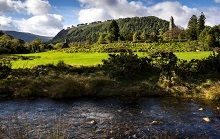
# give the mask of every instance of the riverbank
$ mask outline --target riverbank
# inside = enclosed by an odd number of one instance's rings
[[[199,76],[196,78],[189,78],[186,80],[184,80],[175,75],[169,78],[163,75],[150,77],[146,76],[140,79],[126,80],[116,80],[104,75],[97,67],[93,67],[78,68],[72,68],[72,70],[68,69],[60,71],[59,69],[46,67],[40,67],[30,70],[26,69],[12,70],[11,74],[6,78],[0,80],[0,97],[3,98],[15,99],[16,98],[33,98],[46,97],[56,99],[69,99],[83,97],[164,97],[191,98],[196,98],[207,99],[216,101],[220,101],[220,80],[220,75],[216,73]]]
[[[178,59],[173,53],[166,53],[162,52],[153,54],[147,57],[139,57],[135,54],[131,53],[110,54],[108,59],[102,61],[103,64],[93,67],[76,67],[68,65],[61,61],[55,65],[51,64],[39,66],[33,68],[19,69],[12,69],[10,62],[4,61],[0,63],[0,97],[5,98],[32,98],[47,97],[57,99],[63,99],[67,98],[69,99],[83,97],[166,97],[168,96],[184,98],[196,98],[207,99],[216,101],[220,101],[220,68],[219,64],[220,60],[220,54],[215,55],[215,54],[205,59],[186,61]]]

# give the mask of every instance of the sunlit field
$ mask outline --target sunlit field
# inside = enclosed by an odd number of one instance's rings
[[[102,59],[104,59],[108,58],[108,54],[106,53],[69,53],[54,51],[48,51],[50,52],[37,53],[29,54],[15,55],[17,56],[34,57],[33,60],[20,60],[12,61],[12,67],[15,68],[31,68],[38,65],[52,64],[56,64],[60,61],[64,61],[67,64],[75,66],[92,66],[97,65],[102,63]],[[202,59],[207,57],[213,53],[211,52],[181,52],[179,53],[175,53],[179,59],[189,60],[196,59]],[[138,53],[139,56],[147,56],[147,53]]]

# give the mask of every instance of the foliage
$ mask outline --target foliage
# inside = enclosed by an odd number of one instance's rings
[[[0,62],[0,79],[5,78],[10,74],[11,70],[11,66],[12,66],[10,61],[2,60]]]
[[[27,47],[29,51],[33,53],[37,52],[41,52],[44,51],[44,46],[43,42],[39,39],[36,39],[31,42],[27,44]]]
[[[97,43],[100,44],[106,44],[107,42],[106,38],[107,34],[101,33],[100,35]]]
[[[197,40],[197,31],[198,25],[197,16],[195,15],[193,15],[190,19],[188,23],[187,34],[189,36],[187,36],[189,40]]]
[[[160,29],[164,32],[168,30],[169,23],[166,21],[158,18],[156,17],[151,16],[147,17],[139,17],[120,19],[116,20],[117,23],[119,27],[120,32],[119,33],[122,40],[132,41],[132,37],[134,32],[144,32],[149,35],[150,35],[153,31],[156,35]],[[100,33],[108,33],[108,30],[112,20],[110,20],[103,22],[99,22],[88,24],[80,25],[77,27],[72,27],[68,29],[64,30],[63,30],[57,34],[58,35],[54,37],[52,41],[53,43],[62,42],[66,39],[74,43],[88,43],[92,44],[97,42],[99,37],[100,37]],[[115,36],[118,37],[118,34]]]
[[[163,40],[166,41],[182,41],[186,40],[185,35],[185,30],[180,29],[177,27],[176,27],[171,30],[169,30],[163,34]]]
[[[156,53],[155,53],[151,55],[150,54],[150,59],[153,59],[150,61],[154,61],[152,63],[154,67],[155,67],[164,75],[171,76],[172,72],[173,71],[177,68],[177,64],[178,60],[177,56],[174,53],[170,52],[158,52]]]
[[[111,41],[118,41],[118,40],[120,36],[119,34],[120,30],[118,24],[115,20],[112,20],[112,21],[108,29],[108,33],[109,33],[111,37],[112,35]]]
[[[205,24],[206,18],[203,12],[202,12],[198,20],[198,30],[197,28],[198,32],[198,35],[200,35],[200,34],[205,28]]]
[[[25,42],[21,40],[15,39],[12,37],[3,33],[1,33],[0,38],[0,54],[18,53],[26,53],[27,51],[27,50],[24,46]]]
[[[145,73],[156,74],[161,74],[166,76],[167,77],[172,77],[173,73],[173,72],[177,74],[181,77],[186,78],[192,76],[207,74],[211,73],[212,72],[216,72],[220,73],[220,65],[219,67],[220,59],[220,54],[214,55],[202,60],[196,60],[194,59],[190,61],[182,60],[178,59],[176,55],[171,52],[159,52],[151,54],[147,57],[139,57],[136,55],[132,53],[110,54],[108,59],[107,60],[103,60],[103,65],[101,66],[105,73],[111,77],[118,78],[120,78],[131,79],[139,77],[137,76]]]
[[[110,77],[117,78],[122,79],[120,78],[132,79],[136,78],[145,72],[152,72],[152,69],[150,63],[151,62],[147,57],[143,58],[138,58],[138,56],[132,53],[121,53],[119,54],[109,54],[109,58],[107,60],[103,60],[103,65],[101,65],[101,69],[103,69],[105,73],[109,75]]]
[[[59,50],[57,49],[62,49],[62,43],[57,43],[54,45],[54,49]]]
[[[140,40],[140,38],[139,33],[135,32],[133,35],[133,42],[136,43]],[[143,36],[143,38],[144,38],[144,37]]]
[[[172,95],[170,96],[199,97],[217,100],[218,102],[220,94],[215,91],[219,89],[219,82],[215,83],[219,78],[220,69],[219,65],[220,61],[220,54],[214,54],[206,59],[198,60],[184,61],[179,59],[172,53],[168,52],[168,53],[163,52],[153,54],[146,57],[139,57],[136,55],[131,53],[115,54],[111,56],[101,68],[97,67],[73,67],[66,64],[62,61],[55,65],[49,64],[51,65],[38,66],[31,69],[12,69],[7,78],[0,80],[0,92],[4,92],[4,94],[13,94],[6,96],[16,98],[25,98],[48,97],[61,99],[66,98],[85,97],[92,96],[96,97],[111,96],[128,96],[133,97],[154,95],[159,96]],[[207,84],[207,78],[214,82],[208,85]]]
[[[220,47],[220,27],[219,26],[215,26],[213,27],[209,30],[207,38],[207,42],[210,47]]]

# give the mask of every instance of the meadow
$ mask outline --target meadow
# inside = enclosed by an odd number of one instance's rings
[[[12,67],[13,69],[22,68],[31,68],[39,65],[52,64],[56,64],[60,61],[64,61],[66,64],[74,66],[92,66],[96,65],[101,64],[103,59],[107,59],[108,57],[108,53],[68,53],[57,51],[48,51],[50,52],[35,53],[29,54],[25,54],[9,55],[12,56],[16,56],[31,57],[34,59],[30,60],[16,60],[12,61]],[[202,59],[207,57],[211,55],[212,53],[211,51],[208,51],[204,52],[179,52],[174,54],[180,59],[187,60],[198,59]],[[139,57],[143,56],[147,56],[147,53],[137,53]]]

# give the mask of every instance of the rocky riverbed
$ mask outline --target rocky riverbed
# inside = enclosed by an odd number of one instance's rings
[[[56,101],[48,99],[24,100],[16,100],[0,101],[0,138],[78,138],[152,138],[156,137],[163,138],[214,138],[212,139],[220,138],[220,111],[219,104],[205,101],[188,100],[169,98],[145,98],[141,99],[95,99],[85,99],[62,101]]]

